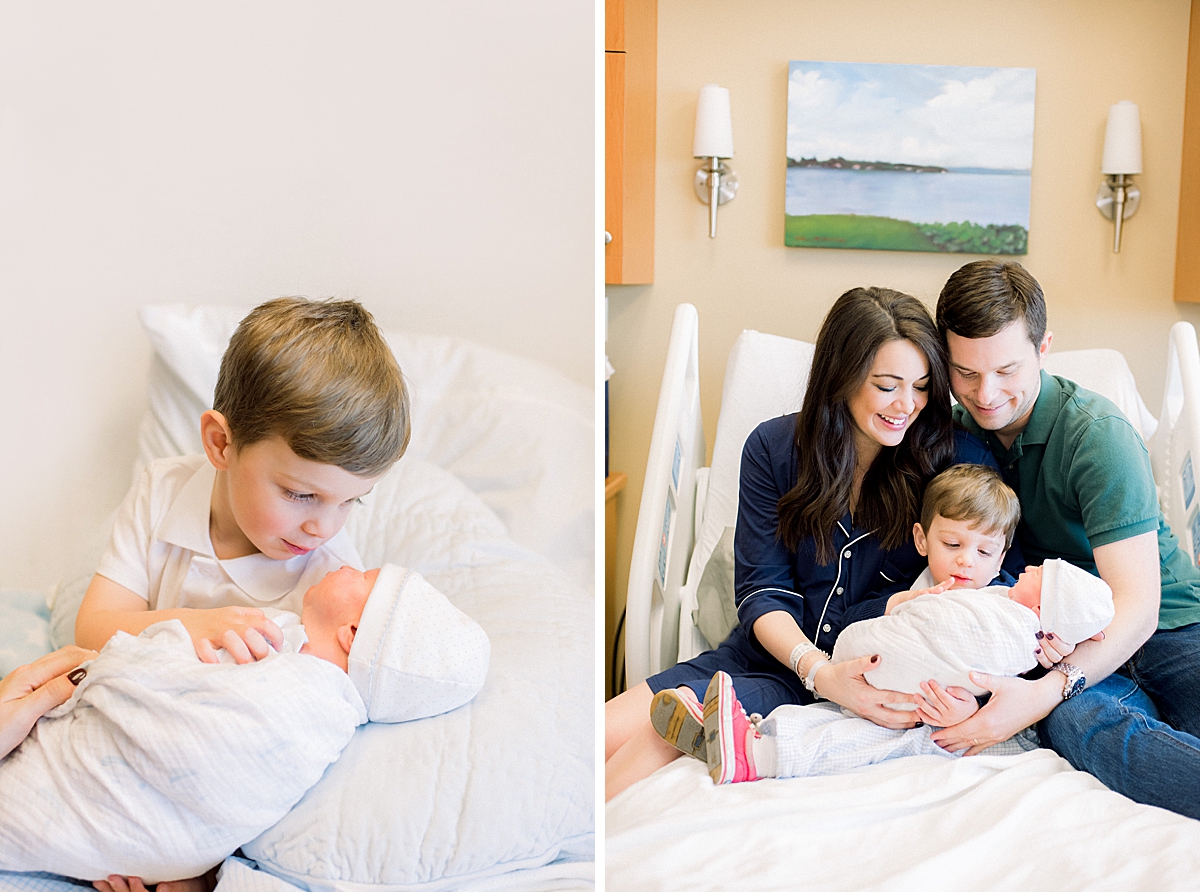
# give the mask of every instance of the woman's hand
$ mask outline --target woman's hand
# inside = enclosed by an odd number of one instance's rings
[[[23,741],[38,719],[47,712],[69,699],[78,681],[67,677],[79,664],[96,656],[95,652],[71,645],[43,656],[32,663],[15,669],[0,681],[0,758],[4,757]]]
[[[992,692],[989,701],[971,717],[957,724],[933,732],[931,740],[950,752],[965,751],[968,756],[977,754],[992,745],[1004,741],[1043,718],[1062,700],[1062,676],[1058,673],[1052,673],[1033,681],[1017,677],[991,676],[973,671],[969,676],[973,683]]]
[[[1065,641],[1051,633],[1037,632],[1038,647],[1035,653],[1039,663],[1044,668],[1049,668],[1072,653],[1077,646]],[[1087,640],[1103,641],[1105,637],[1105,633],[1101,631]]]
[[[954,725],[967,719],[979,710],[979,703],[969,690],[958,686],[943,688],[936,680],[920,683],[925,702],[917,707],[917,715],[926,724],[941,728]]]
[[[920,705],[925,702],[921,696],[876,689],[865,680],[864,673],[879,666],[882,658],[876,655],[835,664],[827,663],[819,667],[814,678],[814,687],[820,695],[883,727],[901,729],[914,727],[918,721],[917,712],[910,710],[900,710],[892,707],[903,704]]]

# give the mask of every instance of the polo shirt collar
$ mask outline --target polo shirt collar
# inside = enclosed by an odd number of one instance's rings
[[[180,490],[168,510],[156,536],[162,541],[216,559],[209,532],[209,521],[216,470],[206,459]]]
[[[1040,391],[1027,425],[1018,437],[1018,441],[1023,445],[1043,444],[1047,443],[1052,433],[1061,408],[1062,386],[1059,380],[1043,369],[1040,373]]]

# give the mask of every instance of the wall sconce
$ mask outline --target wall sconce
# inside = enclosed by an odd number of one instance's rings
[[[1102,167],[1106,179],[1097,192],[1096,205],[1105,218],[1114,221],[1113,253],[1119,253],[1123,220],[1133,216],[1140,202],[1140,191],[1133,183],[1131,176],[1142,173],[1142,156],[1140,114],[1138,105],[1131,101],[1125,100],[1111,106],[1108,115]]]
[[[705,164],[698,170],[694,179],[694,186],[700,201],[709,205],[709,237],[716,238],[717,207],[733,199],[738,186],[737,176],[721,159],[732,158],[733,146],[729,90],[713,84],[707,84],[700,88],[695,123],[693,156],[705,160]]]

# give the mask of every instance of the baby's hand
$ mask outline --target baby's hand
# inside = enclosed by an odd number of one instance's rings
[[[157,883],[157,892],[211,892],[216,883],[216,867],[203,876],[182,880]],[[100,892],[149,892],[140,877],[125,877],[117,875],[111,875],[105,880],[93,881],[93,887]]]
[[[926,724],[939,727],[949,727],[965,720],[974,714],[979,708],[978,702],[971,692],[961,687],[944,688],[933,679],[920,685],[925,704],[917,706],[917,715]]]
[[[261,609],[235,606],[220,608],[191,610],[182,620],[191,637],[198,657],[204,663],[218,663],[217,649],[226,649],[239,665],[263,659],[274,649],[278,650],[283,644],[283,633],[274,622],[266,618]]]

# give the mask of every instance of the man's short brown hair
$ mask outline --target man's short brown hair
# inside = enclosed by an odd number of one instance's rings
[[[369,312],[354,300],[316,301],[294,296],[267,301],[250,312],[239,324],[222,359],[212,407],[226,418],[235,448],[240,449],[272,436],[280,436],[298,457],[335,466],[362,477],[381,476],[406,450],[410,434],[410,403],[403,377],[393,354]]]
[[[987,259],[967,263],[950,276],[940,294],[936,310],[936,324],[944,342],[948,332],[971,339],[991,337],[1014,321],[1023,319],[1031,342],[1038,348],[1046,333],[1047,317],[1044,296],[1036,279],[1018,262]]]
[[[927,535],[935,517],[940,516],[950,520],[965,522],[989,535],[1003,535],[1006,550],[1011,547],[1020,518],[1020,504],[1015,493],[994,469],[984,465],[960,464],[946,469],[931,480],[924,493],[921,515],[921,526]]]

